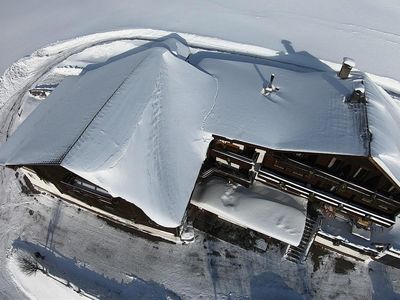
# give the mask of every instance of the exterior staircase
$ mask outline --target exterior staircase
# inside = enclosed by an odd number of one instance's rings
[[[285,252],[284,258],[292,262],[297,263],[302,263],[306,260],[311,246],[314,240],[320,225],[321,218],[318,214],[313,212],[312,214],[307,213],[307,215],[303,235],[299,245],[297,246],[288,245]]]

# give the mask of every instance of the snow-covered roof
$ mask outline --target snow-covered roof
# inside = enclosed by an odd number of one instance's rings
[[[220,217],[239,225],[259,232],[282,241],[291,245],[298,246],[302,237],[306,220],[307,200],[297,196],[291,195],[276,189],[268,187],[260,183],[255,182],[250,188],[246,188],[229,184],[220,179],[214,179],[203,185],[196,186],[192,198],[192,203],[204,209],[216,214]]]
[[[16,131],[1,149],[0,160],[3,165],[39,164],[52,162],[58,164],[107,190],[112,196],[124,198],[141,208],[148,216],[159,224],[166,227],[176,227],[180,225],[201,166],[205,158],[208,144],[201,129],[203,120],[212,106],[215,89],[215,81],[211,76],[197,69],[171,53],[168,49],[160,45],[141,51],[137,50],[117,58],[103,65],[90,67],[82,76],[69,78],[61,83],[54,93],[39,106]]]
[[[205,129],[215,134],[274,149],[321,153],[331,153],[347,155],[362,156],[366,155],[368,151],[361,138],[362,129],[359,117],[344,101],[353,91],[353,82],[340,80],[335,72],[314,58],[317,69],[306,68],[287,63],[257,59],[245,58],[238,55],[219,54],[203,52],[192,56],[190,61],[215,76],[218,81],[218,91],[215,108],[207,121]],[[261,88],[267,83],[271,74],[275,74],[274,84],[280,90],[267,96],[263,96],[260,92]]]
[[[369,150],[361,136],[364,131],[359,115],[344,101],[353,91],[355,83],[351,80],[339,80],[335,72],[310,55],[301,55],[313,64],[313,69],[296,65],[287,56],[268,60],[211,51],[198,51],[187,58],[191,51],[176,39],[172,38],[166,41],[149,43],[114,57],[105,62],[90,65],[78,76],[65,79],[55,90],[17,129],[0,150],[0,165],[58,164],[107,190],[112,196],[124,198],[139,207],[155,222],[168,228],[180,225],[208,147],[211,133],[274,149],[320,153],[333,153],[368,157]],[[366,86],[379,100],[371,103],[370,120],[371,132],[382,130],[381,136],[371,144],[373,158],[392,176],[400,178],[398,163],[399,148],[395,139],[389,142],[383,133],[400,117],[395,115],[384,126],[381,121],[386,109],[396,115],[396,110],[387,108],[379,110],[385,104],[379,95],[384,93],[371,82]],[[277,75],[274,83],[280,90],[265,97],[260,91],[266,85],[271,73]],[[389,106],[394,104],[387,100]]]
[[[389,96],[383,89],[372,82],[371,79],[366,76],[364,82],[366,89],[368,123],[369,129],[372,134],[371,145],[371,157],[392,179],[399,187],[400,185],[400,114],[400,102]]]

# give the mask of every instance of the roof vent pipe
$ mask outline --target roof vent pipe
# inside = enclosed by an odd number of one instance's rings
[[[275,78],[275,74],[271,74],[270,79],[270,80],[267,86],[262,89],[261,92],[264,96],[266,96],[273,92],[279,91],[279,87],[278,87],[274,85],[273,86],[273,82]]]
[[[355,68],[355,61],[352,59],[348,57],[344,57],[343,60],[342,66],[340,72],[339,70],[338,76],[343,80],[348,78],[351,71],[354,66]]]

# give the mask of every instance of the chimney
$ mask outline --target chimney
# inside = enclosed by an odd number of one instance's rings
[[[348,78],[351,71],[354,66],[355,68],[355,61],[352,59],[348,57],[344,57],[343,60],[342,66],[340,72],[339,70],[338,76],[343,80]]]
[[[350,101],[350,102],[355,103],[360,103],[365,101],[365,88],[361,81],[355,88],[351,96]]]

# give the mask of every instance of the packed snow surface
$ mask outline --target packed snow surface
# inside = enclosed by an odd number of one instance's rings
[[[261,184],[256,183],[249,188],[234,185],[227,183],[221,179],[213,179],[205,184],[197,185],[193,193],[192,199],[192,203],[204,209],[214,213],[220,217],[243,227],[251,229],[282,241],[289,244],[296,246],[300,243],[304,229],[306,217],[307,204],[307,200],[283,192],[272,188],[268,188]]]

